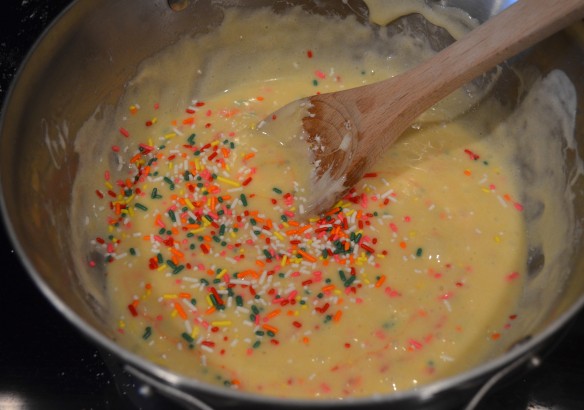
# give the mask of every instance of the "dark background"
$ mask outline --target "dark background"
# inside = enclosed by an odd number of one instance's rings
[[[100,352],[67,322],[60,315],[39,292],[22,267],[7,237],[3,226],[0,221],[0,322],[3,329],[0,333],[0,410],[47,409],[130,409],[134,407],[128,399],[139,388],[118,369],[111,367],[111,357]],[[584,313],[577,316],[565,336],[551,353],[543,358],[542,365],[525,375],[519,376],[510,383],[487,397],[480,406],[481,410],[493,409],[566,410],[584,409]],[[3,0],[0,11],[0,102],[4,99],[11,81],[24,57],[46,26],[69,4],[71,0]],[[142,406],[169,409],[171,405],[150,402]]]

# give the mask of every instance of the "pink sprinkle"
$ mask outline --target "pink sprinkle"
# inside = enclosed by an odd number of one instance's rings
[[[520,274],[517,272],[513,272],[507,275],[506,276],[506,280],[510,282],[514,280],[519,278]]]
[[[316,76],[321,79],[325,79],[326,77],[326,75],[321,71],[320,70],[316,70],[315,73]]]
[[[413,348],[417,350],[421,349],[423,346],[423,344],[418,341],[414,340],[415,339],[410,339],[408,342],[409,345]]]
[[[398,228],[396,224],[392,223],[390,223],[389,226],[392,231],[396,233],[398,232]]]
[[[519,203],[514,203],[514,207],[519,211],[523,211],[524,207]]]
[[[119,131],[123,136],[127,138],[131,136],[130,135],[129,131],[122,127],[119,130]]]

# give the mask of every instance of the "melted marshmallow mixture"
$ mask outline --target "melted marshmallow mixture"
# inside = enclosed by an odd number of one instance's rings
[[[270,139],[256,131],[256,125],[272,112],[294,99],[317,93],[344,89],[388,78],[411,64],[411,59],[431,52],[427,45],[407,33],[389,36],[353,20],[311,16],[296,8],[278,16],[267,10],[244,12],[229,9],[221,26],[208,35],[184,39],[144,63],[117,107],[101,107],[80,132],[77,142],[82,164],[76,183],[75,208],[85,223],[76,235],[87,248],[89,269],[105,269],[112,326],[121,345],[163,367],[211,383],[245,391],[286,397],[329,398],[373,395],[408,389],[466,370],[497,349],[506,332],[519,320],[515,309],[526,271],[526,229],[512,147],[502,137],[494,146],[480,114],[448,122],[423,122],[406,133],[332,210],[308,220],[304,214],[310,172],[302,144],[289,144],[285,136]]]

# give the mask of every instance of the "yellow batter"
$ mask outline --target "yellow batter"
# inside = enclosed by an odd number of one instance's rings
[[[306,223],[300,218],[307,194],[304,190],[310,170],[293,166],[299,155],[253,130],[260,119],[292,100],[318,92],[331,91],[384,79],[406,67],[413,53],[428,51],[406,34],[389,39],[354,21],[310,16],[297,9],[277,16],[266,10],[250,14],[227,10],[224,24],[214,33],[180,42],[144,64],[117,108],[103,108],[86,126],[78,143],[85,144],[75,206],[85,215],[83,231],[92,238],[93,253],[89,263],[93,268],[105,265],[112,322],[117,331],[119,343],[161,365],[192,377],[246,391],[289,397],[331,398],[380,394],[411,388],[468,369],[487,356],[516,319],[516,303],[526,269],[525,225],[509,149],[503,145],[494,149],[481,135],[487,131],[479,120],[423,124],[405,135],[333,210]]]

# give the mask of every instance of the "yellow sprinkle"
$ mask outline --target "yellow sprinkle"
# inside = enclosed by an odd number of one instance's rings
[[[163,137],[166,139],[170,139],[175,137],[176,135],[176,133],[171,133],[167,134]]]
[[[206,299],[209,306],[212,306],[210,307],[214,306],[214,305],[211,298],[210,294],[208,295],[207,295]]]
[[[165,269],[166,269],[167,265],[166,264],[162,264],[162,265],[158,267],[157,271],[161,271]]]
[[[190,200],[191,199],[185,198],[184,197],[185,201],[185,202],[188,208],[191,210],[195,209],[194,205],[193,204]]]
[[[106,181],[105,182],[105,186],[109,189],[111,189],[109,190],[113,189],[113,185],[110,182]]]
[[[274,232],[274,234],[280,241],[284,241],[284,237],[278,232]]]
[[[157,117],[153,117],[155,118],[152,118],[151,122],[153,123],[151,124],[156,124],[158,120]]]
[[[192,331],[190,336],[194,339],[197,337],[200,331],[200,328],[197,326],[195,326]]]
[[[496,243],[500,243],[501,242],[501,238],[499,236],[495,236],[494,239]]]
[[[118,323],[118,327],[121,329],[125,328],[126,327],[126,323],[124,321],[120,320]]]
[[[232,238],[236,238],[238,236],[232,231],[231,230],[230,235]]]
[[[217,180],[230,185],[237,187],[241,186],[240,185],[237,181],[234,181],[230,179],[222,177],[223,176],[219,176],[218,175]]]
[[[214,140],[216,141],[211,142],[211,146],[216,146],[221,142],[218,140]]]
[[[175,294],[164,294],[163,297],[165,299],[176,299],[177,297],[177,295]]]
[[[416,237],[417,233],[416,231],[410,231],[409,234],[410,238],[412,238]]]
[[[189,231],[194,234],[200,233],[204,231],[206,229],[204,228],[199,228],[197,229]]]
[[[490,190],[486,188],[482,188],[482,191],[486,193],[490,193],[491,191]]]
[[[224,270],[220,271],[216,277],[217,279],[221,279],[227,272],[227,270],[226,269],[222,269]]]
[[[286,265],[288,257],[287,259],[287,255],[284,255],[281,261],[281,266],[284,267]]]
[[[195,168],[198,172],[199,171],[201,170],[201,166],[200,161],[199,159],[195,159]]]
[[[174,318],[177,316],[178,312],[175,308],[171,313],[171,317]]]

